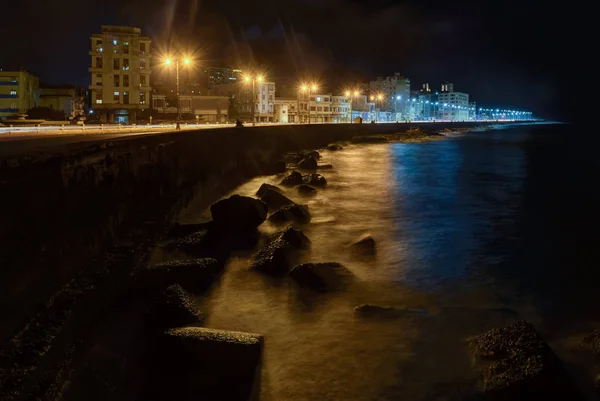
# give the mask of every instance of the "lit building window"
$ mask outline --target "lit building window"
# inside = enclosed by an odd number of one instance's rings
[[[15,90],[11,90],[10,93],[11,96],[15,96],[17,95],[17,91]]]
[[[113,95],[113,100],[117,102],[120,100],[120,93],[118,92],[114,92]]]
[[[113,44],[115,47],[118,43],[118,41],[117,40],[113,40]]]
[[[140,92],[140,104],[145,104],[146,102],[146,93],[144,92]]]

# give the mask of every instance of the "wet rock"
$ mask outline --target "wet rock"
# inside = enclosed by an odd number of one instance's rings
[[[321,156],[319,152],[315,150],[310,150],[308,151],[304,151],[303,154],[305,158],[309,158],[308,157],[318,160],[322,157]]]
[[[290,187],[302,184],[303,183],[303,179],[302,175],[298,172],[296,171],[292,171],[292,172],[285,176],[282,181],[281,184],[282,185]]]
[[[263,344],[263,337],[257,334],[211,329],[199,327],[185,327],[167,330],[156,348],[158,363],[155,380],[147,380],[150,387],[147,399],[174,400],[207,400],[218,401],[251,399],[255,382],[260,376],[260,369]]]
[[[319,187],[324,188],[327,184],[327,180],[322,175],[318,174],[310,174],[302,177],[302,179],[303,183],[314,187]]]
[[[331,144],[327,145],[326,149],[330,151],[335,151],[342,150],[343,148],[343,146],[333,143],[335,144]]]
[[[277,191],[275,192],[283,193],[283,190],[276,186],[264,183],[263,183],[258,190],[256,194],[258,197],[262,198],[268,190]]]
[[[365,318],[397,318],[411,316],[424,316],[428,314],[425,310],[421,309],[405,308],[399,308],[388,306],[383,306],[366,304],[355,307],[354,311],[357,316]]]
[[[376,252],[376,244],[374,239],[369,235],[364,235],[351,243],[350,248],[356,253],[361,255],[370,256],[374,256]]]
[[[351,139],[351,142],[356,143],[387,143],[388,141],[386,137],[382,136],[356,136]]]
[[[307,224],[311,221],[311,217],[307,206],[294,204],[292,205],[288,205],[283,207],[276,212],[269,216],[268,220],[272,222],[280,224],[288,222],[294,222],[302,224]]]
[[[152,265],[135,272],[134,277],[141,288],[150,291],[157,291],[173,284],[178,284],[187,290],[193,292],[198,292],[207,289],[213,282],[215,278],[222,270],[223,264],[212,258],[204,258],[202,259],[179,260]]]
[[[285,206],[292,205],[295,203],[280,192],[271,189],[267,189],[264,193],[261,199],[268,207],[269,210],[278,210]]]
[[[305,184],[302,184],[297,187],[298,192],[302,194],[316,194],[317,189],[313,187]]]
[[[529,400],[533,399],[554,400],[579,400],[583,399],[581,394],[576,388],[557,358],[548,345],[530,323],[523,321],[518,321],[514,324],[501,328],[494,329],[471,340],[471,348],[478,362],[487,362],[482,368],[483,385],[486,399],[494,400]]]
[[[166,249],[178,249],[185,252],[196,253],[214,245],[219,239],[219,235],[214,224],[205,224],[200,227],[197,227],[201,225],[189,225],[200,229],[199,230],[185,236],[172,240],[163,245]],[[184,230],[179,231],[184,232],[187,228]]]
[[[214,222],[210,221],[208,222],[193,224],[185,224],[175,223],[170,229],[167,234],[167,236],[172,237],[183,237],[195,233],[207,230],[210,230],[214,228]]]
[[[317,161],[313,158],[311,157],[307,157],[302,160],[296,164],[297,168],[301,169],[310,170],[314,170],[316,169],[318,165]]]
[[[342,289],[346,287],[353,281],[354,277],[350,270],[338,263],[307,263],[296,266],[289,273],[290,277],[301,287],[317,291],[328,291]]]
[[[581,342],[578,347],[584,350],[591,351],[595,357],[600,357],[600,329],[596,329],[589,334],[585,336]]]
[[[319,163],[318,162],[317,169],[333,169],[333,165],[332,165],[328,163]]]
[[[273,236],[266,245],[252,256],[253,262],[250,268],[270,275],[279,276],[285,275],[289,271],[292,264],[300,251],[310,247],[310,241],[302,231],[293,227],[289,227]]]
[[[223,199],[211,205],[210,210],[214,222],[219,228],[229,230],[240,230],[244,231],[254,229],[264,222],[267,217],[267,206],[262,200],[238,195],[234,195],[228,198]]]
[[[198,311],[194,304],[191,296],[177,283],[166,288],[160,295],[153,306],[149,320],[151,326],[157,328],[165,329],[193,324],[200,324],[204,321],[202,313]]]

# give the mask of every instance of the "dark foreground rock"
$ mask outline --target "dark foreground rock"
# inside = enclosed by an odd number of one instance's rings
[[[494,329],[471,340],[471,347],[477,360],[483,365],[482,369],[483,385],[486,398],[494,401],[557,400],[582,400],[583,396],[577,389],[552,350],[530,323],[523,321],[519,321],[509,326]]]
[[[170,238],[179,238],[187,236],[198,232],[210,230],[214,228],[214,224],[213,220],[208,222],[189,224],[184,224],[176,223],[172,226],[170,228],[166,235]]]
[[[185,252],[194,253],[212,246],[219,240],[219,234],[216,225],[211,220],[210,222],[198,224],[180,225],[172,228],[169,233],[172,236],[177,236],[177,234],[186,234],[183,236],[171,240],[162,246],[168,249],[178,249]],[[195,229],[197,231],[188,232]]]
[[[352,251],[358,254],[366,256],[374,256],[376,252],[376,244],[374,239],[369,235],[364,235],[354,241],[349,245]]]
[[[308,207],[302,205],[294,204],[292,205],[288,205],[283,207],[276,212],[269,216],[268,220],[278,224],[282,224],[288,222],[295,222],[301,224],[307,224],[311,221],[311,216],[308,210]]]
[[[171,328],[193,324],[200,324],[204,321],[202,313],[198,311],[193,302],[191,295],[187,292],[177,283],[166,288],[155,301],[148,319],[149,325],[154,328],[163,329]]]
[[[333,165],[329,163],[320,163],[317,165],[317,169],[333,169]]]
[[[299,265],[293,268],[289,274],[292,279],[301,287],[310,289],[316,291],[328,291],[342,289],[348,286],[353,281],[354,277],[350,270],[338,263],[308,263]]]
[[[363,318],[387,318],[392,319],[396,318],[420,316],[425,316],[429,313],[424,309],[404,308],[400,308],[389,306],[383,306],[368,304],[364,304],[354,308],[354,311],[357,316]]]
[[[210,209],[213,221],[220,229],[231,230],[241,230],[245,231],[254,229],[264,222],[267,217],[267,206],[261,200],[253,198],[238,195],[234,195],[229,198],[223,199],[211,205]]]
[[[267,189],[262,195],[261,199],[267,206],[269,210],[278,210],[285,206],[292,205],[295,203],[290,199],[288,198],[280,192],[271,189]]]
[[[312,157],[308,157],[303,159],[299,162],[296,165],[297,168],[307,170],[314,170],[317,168],[318,164],[316,160]]]
[[[222,401],[227,400],[238,401],[251,399],[255,382],[260,376],[260,371],[263,343],[263,336],[256,334],[192,327],[168,329],[158,345],[155,377],[148,381],[149,386],[147,399],[158,400],[207,400]]]
[[[302,180],[304,184],[316,187],[324,188],[327,184],[327,180],[322,175],[318,174],[310,174],[302,177]]]
[[[282,276],[289,272],[290,267],[297,257],[299,252],[310,247],[310,241],[302,231],[294,227],[289,227],[271,238],[266,245],[252,256],[253,262],[250,268],[271,275],[278,276]]]
[[[187,290],[193,292],[198,292],[203,291],[211,285],[215,278],[222,270],[223,264],[212,258],[205,258],[201,259],[179,260],[152,265],[134,272],[134,278],[142,290],[156,291],[174,284],[178,284]]]
[[[264,183],[263,183],[258,190],[256,194],[259,198],[262,198],[268,190],[277,191],[275,192],[283,193],[283,190],[276,186]]]
[[[356,136],[350,140],[354,143],[384,143],[388,142],[387,138],[383,136]]]
[[[302,184],[297,187],[298,192],[305,195],[308,194],[316,194],[317,189],[313,187],[305,184]]]
[[[282,179],[281,185],[291,187],[299,185],[303,183],[303,179],[301,174],[300,173],[296,171],[292,171]]]
[[[314,150],[308,151],[290,152],[283,154],[283,160],[287,163],[296,164],[305,159],[310,158],[317,160],[321,157],[318,151]]]
[[[338,144],[330,144],[328,145],[327,145],[326,149],[330,151],[336,151],[344,149],[342,148],[344,147]]]
[[[586,350],[591,352],[594,357],[600,358],[600,329],[596,329],[589,334],[585,336],[579,344],[579,348]]]

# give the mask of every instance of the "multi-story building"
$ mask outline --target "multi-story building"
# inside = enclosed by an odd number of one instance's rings
[[[237,95],[237,104],[238,110],[244,119],[251,121],[254,115],[254,122],[274,122],[275,82],[256,81],[252,84],[242,84],[239,88],[239,92]],[[254,99],[251,98],[254,91]]]
[[[298,101],[300,106],[301,122],[322,123],[326,123],[331,122],[332,116],[332,94],[330,93],[325,94],[301,93]]]
[[[298,110],[298,99],[295,97],[276,97],[274,101],[274,122],[285,123],[293,123],[297,122]]]
[[[128,123],[136,121],[136,113],[150,107],[150,101],[151,87],[150,83],[151,41],[148,37],[142,36],[140,28],[117,26],[102,26],[102,33],[94,34],[90,37],[91,43],[91,48],[89,52],[91,59],[91,66],[88,71],[92,74],[90,87],[92,108],[102,121],[110,123]]]
[[[378,77],[376,81],[371,81],[369,86],[370,94],[375,96],[382,95],[384,101],[379,103],[379,106],[382,111],[389,111],[397,114],[398,119],[402,118],[401,115],[406,113],[407,104],[406,102],[410,97],[410,92],[411,84],[409,79],[396,72],[393,76],[383,77]]]
[[[230,98],[226,96],[200,96],[180,95],[180,112],[185,115],[192,115],[196,123],[224,123],[228,122],[229,104]],[[176,101],[172,106],[168,101],[165,95],[155,94],[152,98],[152,107],[157,113],[166,119],[173,119],[177,112]]]
[[[442,84],[442,91],[438,94],[439,110],[438,116],[442,119],[447,120],[459,120],[457,121],[469,120],[470,113],[469,96],[467,93],[459,92],[455,92],[453,84],[449,83]]]
[[[349,102],[347,96],[337,95],[333,95],[331,98],[331,122],[338,123],[346,123],[350,122],[350,107]]]
[[[242,70],[238,69],[225,68],[215,67],[208,67],[203,70],[206,75],[206,80],[208,84],[208,88],[211,88],[216,85],[227,84],[233,84],[241,82]]]
[[[26,71],[6,71],[0,70],[0,117],[3,119],[12,118],[21,113],[25,113],[28,110],[39,105],[39,79]]]

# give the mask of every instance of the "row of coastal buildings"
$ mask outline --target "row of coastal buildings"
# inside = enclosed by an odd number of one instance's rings
[[[101,31],[90,36],[89,61],[90,84],[85,90],[85,114],[88,120],[106,123],[132,123],[180,119],[202,123],[221,123],[239,119],[243,121],[293,123],[330,123],[354,121],[358,116],[366,121],[449,120],[469,120],[483,117],[467,93],[456,91],[452,83],[445,83],[437,90],[432,90],[427,83],[414,90],[409,79],[398,73],[369,82],[352,83],[338,93],[323,90],[323,85],[313,82],[299,83],[292,79],[270,80],[256,72],[232,68],[198,66],[194,60],[179,60],[167,66],[162,58],[154,53],[151,37],[143,36],[140,28],[115,26],[102,26]],[[0,71],[0,117],[7,118],[40,106],[64,111],[65,117],[75,114],[74,110],[82,94],[80,89],[40,87],[39,79],[24,71]]]

